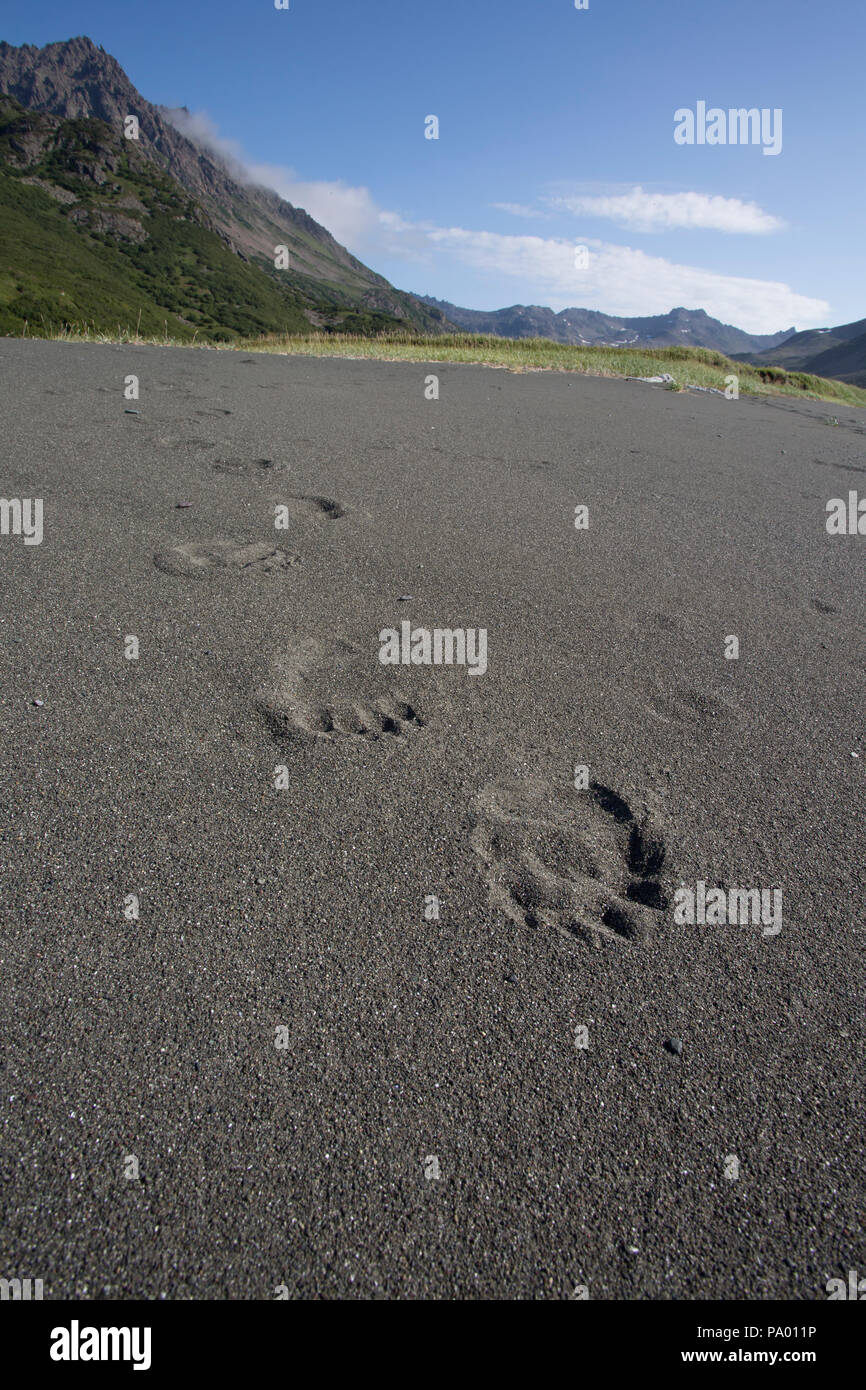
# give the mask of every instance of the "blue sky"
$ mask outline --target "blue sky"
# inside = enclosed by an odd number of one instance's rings
[[[356,254],[400,287],[486,310],[521,302],[594,308],[617,314],[658,314],[682,303],[757,333],[846,322],[866,316],[866,278],[863,274],[866,10],[862,0],[731,0],[687,6],[680,0],[590,0],[586,11],[565,0],[291,0],[289,11],[277,11],[272,0],[38,0],[5,0],[0,36],[8,42],[42,44],[85,33],[115,56],[147,100],[193,112],[193,130],[319,219]],[[674,141],[675,111],[706,107],[782,110],[782,150],[769,156],[760,144],[679,144]],[[439,140],[424,139],[425,117],[438,116]]]

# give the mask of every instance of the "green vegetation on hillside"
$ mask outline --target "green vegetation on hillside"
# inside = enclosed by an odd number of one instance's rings
[[[59,219],[55,202],[41,189],[27,186],[0,170],[0,333],[16,335],[27,329],[36,335],[49,336],[67,326],[92,325],[110,333],[117,325],[139,324],[142,333],[153,334],[163,331],[182,341],[193,333],[176,315],[158,305],[130,279],[127,268],[116,252],[93,239],[70,234],[70,228]]]
[[[25,110],[7,97],[0,99],[0,333],[83,331],[109,333],[133,326],[146,335],[161,334],[182,341],[226,342],[240,336],[309,333],[312,323],[321,330],[367,334],[395,328],[399,322],[386,313],[358,306],[344,288],[239,256],[212,227],[207,216],[179,184],[103,122],[91,119],[65,121]]]

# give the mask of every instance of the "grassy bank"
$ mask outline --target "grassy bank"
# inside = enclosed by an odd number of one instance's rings
[[[610,377],[672,375],[675,390],[691,385],[725,390],[727,376],[736,375],[740,394],[790,396],[861,407],[866,406],[866,390],[837,381],[775,367],[755,367],[732,360],[713,350],[684,347],[641,349],[561,345],[546,339],[505,339],[487,335],[459,334],[439,336],[388,334],[375,337],[320,333],[242,338],[214,346],[216,350],[239,350],[280,354],[404,361],[473,363],[521,371],[556,370]],[[114,334],[76,329],[52,331],[39,324],[27,326],[27,335],[72,341],[126,342],[190,347],[191,343],[171,337],[168,325],[163,336],[145,336],[119,326]]]

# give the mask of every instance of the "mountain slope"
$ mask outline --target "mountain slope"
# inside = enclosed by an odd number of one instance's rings
[[[791,370],[800,370],[831,377],[859,386],[866,386],[866,318],[858,321],[825,329],[810,330],[795,334],[780,346],[769,351],[738,354],[739,359],[760,366],[779,366]]]
[[[98,331],[140,327],[143,333],[170,332],[172,337],[218,340],[271,332],[297,333],[309,330],[303,297],[275,271],[269,275],[233,252],[194,199],[105,122],[92,119],[66,120],[24,110],[11,99],[0,97],[0,332],[19,333],[27,322],[32,330],[88,325]]]
[[[866,386],[866,319],[858,325],[864,330],[858,336],[835,344],[830,348],[809,358],[809,371],[841,380],[862,387]]]
[[[216,157],[193,144],[135,89],[116,60],[84,36],[40,48],[0,43],[0,92],[12,97],[23,107],[67,120],[99,119],[122,139],[124,118],[133,113],[139,120],[140,139],[123,143],[137,146],[146,159],[172,178],[196,202],[204,218],[235,255],[272,271],[276,246],[288,247],[291,269],[281,273],[305,303],[308,324],[329,327],[328,314],[334,310],[361,314],[355,329],[371,314],[371,327],[382,326],[379,315],[417,331],[441,332],[441,316],[412,296],[398,290],[354,257],[303,210],[293,207],[271,190],[239,183]]]
[[[447,319],[466,331],[513,338],[540,337],[574,345],[637,346],[681,346],[704,347],[728,354],[751,351],[759,352],[787,339],[794,329],[770,335],[751,335],[712,318],[702,310],[673,309],[668,314],[649,317],[616,317],[584,308],[568,308],[556,313],[547,307],[518,305],[490,312],[469,310],[426,296],[421,296],[426,304],[439,309]]]

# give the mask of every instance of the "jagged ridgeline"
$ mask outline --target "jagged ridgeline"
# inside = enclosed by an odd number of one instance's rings
[[[395,288],[356,259],[311,217],[270,190],[240,183],[218,159],[193,144],[138,93],[115,60],[85,37],[41,47],[0,45],[0,333],[82,326],[106,332],[127,329],[207,342],[266,333],[303,334],[312,329],[368,334],[399,329],[437,333],[448,327],[440,311]],[[287,247],[288,269],[275,268],[275,247]],[[126,138],[128,115],[138,118],[138,139]]]

